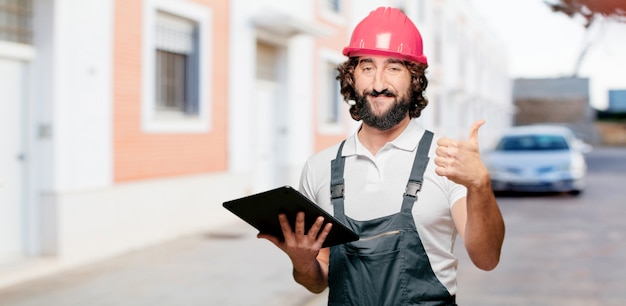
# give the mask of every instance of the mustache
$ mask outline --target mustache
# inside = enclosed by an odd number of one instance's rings
[[[367,91],[364,92],[364,95],[367,96],[377,97],[381,95],[383,95],[387,97],[395,97],[396,95],[396,93],[387,89],[385,89],[381,91],[380,92],[375,90]]]

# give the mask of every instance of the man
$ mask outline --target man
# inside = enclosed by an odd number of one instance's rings
[[[433,135],[419,126],[415,120],[429,101],[422,95],[428,84],[424,73],[428,63],[424,55],[421,36],[414,24],[399,9],[379,7],[357,25],[352,35],[350,45],[342,51],[349,59],[338,68],[342,94],[351,106],[350,113],[355,120],[363,120],[359,130],[344,142],[316,154],[307,161],[301,177],[300,191],[358,233],[361,240],[329,248],[320,248],[331,228],[330,224],[322,228],[323,218],[319,217],[306,234],[303,213],[298,214],[293,230],[283,214],[279,216],[285,240],[281,241],[275,237],[264,234],[257,236],[269,240],[286,253],[292,261],[294,279],[315,294],[329,287],[329,305],[455,305],[457,260],[452,252],[457,233],[461,236],[470,258],[477,267],[486,270],[494,269],[498,263],[504,236],[504,223],[490,184],[490,177],[480,158],[478,147],[478,131],[484,120],[474,123],[465,142],[442,137],[432,140]]]

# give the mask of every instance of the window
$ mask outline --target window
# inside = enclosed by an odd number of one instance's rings
[[[210,128],[210,93],[211,89],[210,70],[211,49],[210,40],[211,13],[209,8],[194,3],[170,0],[145,0],[143,29],[144,34],[142,61],[142,129],[147,132],[207,132]]]
[[[318,6],[320,9],[320,16],[327,21],[337,25],[345,25],[346,21],[343,15],[343,5],[341,0],[324,0],[318,2]]]
[[[340,95],[340,86],[339,81],[335,79],[338,75],[337,64],[330,62],[326,62],[325,75],[326,84],[325,87],[327,88],[325,100],[326,100],[326,104],[324,118],[324,122],[328,124],[338,124],[340,120],[339,121],[339,117],[340,105],[342,101],[342,97]]]
[[[26,44],[32,44],[32,0],[0,0],[0,41],[7,41]]]
[[[417,22],[421,23],[425,23],[426,21],[426,5],[425,0],[418,0],[417,3]]]
[[[196,31],[197,33],[197,26],[195,22],[164,13],[159,12],[157,16],[156,35],[156,72],[155,76],[156,82],[155,86],[156,94],[156,111],[161,112],[171,112],[189,115],[197,115],[198,109],[198,88],[197,84],[198,76],[198,56]]]
[[[440,64],[443,62],[443,46],[442,37],[444,32],[443,29],[443,19],[441,11],[437,8],[434,12],[434,19],[433,17],[435,28],[434,27],[433,44],[433,54],[431,57],[435,63]]]
[[[341,0],[326,0],[326,8],[331,11],[335,13],[340,13],[341,11]]]
[[[395,0],[393,6],[401,11],[405,14],[407,14],[406,9],[406,4],[405,0]]]
[[[559,135],[524,135],[520,136],[510,136],[503,138],[497,146],[496,150],[501,151],[535,151],[558,150],[567,150],[569,147],[565,138]]]
[[[337,66],[346,60],[344,56],[335,50],[326,49],[322,49],[320,53],[319,64],[320,69],[319,90],[319,94],[317,104],[318,117],[317,124],[319,132],[323,134],[340,134],[346,132],[344,131],[348,110],[347,112],[348,105],[344,102],[343,97],[340,92],[340,84],[337,79],[338,73]]]

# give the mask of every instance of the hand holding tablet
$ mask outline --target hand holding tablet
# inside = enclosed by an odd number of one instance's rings
[[[305,216],[305,233],[321,215],[324,219],[323,227],[328,223],[332,223],[332,228],[322,246],[328,247],[353,241],[358,240],[359,236],[349,228],[296,190],[289,186],[285,186],[229,201],[222,203],[224,207],[257,229],[264,234],[269,234],[280,239],[284,239],[278,217],[279,214],[285,214],[293,230],[297,212],[304,212]]]

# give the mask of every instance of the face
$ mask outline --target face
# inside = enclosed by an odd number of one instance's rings
[[[409,71],[402,61],[388,57],[380,56],[364,56],[360,58],[354,73],[355,86],[357,97],[357,103],[364,104],[359,115],[364,123],[380,130],[388,130],[400,122],[408,116],[410,97],[410,89],[411,77]]]

